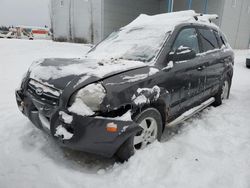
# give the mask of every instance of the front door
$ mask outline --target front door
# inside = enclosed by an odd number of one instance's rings
[[[196,56],[195,58],[189,60],[178,62],[174,62],[174,66],[173,70],[175,74],[175,82],[178,86],[178,90],[180,95],[178,101],[180,105],[181,113],[187,110],[195,103],[199,101],[200,97],[203,93],[202,89],[204,86],[205,75],[203,67],[203,62],[200,62],[200,57]],[[200,53],[200,46],[199,46],[197,30],[191,26],[187,28],[183,28],[179,33],[172,47],[172,52],[174,52],[180,48],[187,47],[195,51],[197,54]]]

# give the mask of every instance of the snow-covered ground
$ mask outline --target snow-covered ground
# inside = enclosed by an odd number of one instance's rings
[[[236,51],[235,74],[230,99],[223,105],[216,108],[210,107],[184,123],[183,128],[175,135],[169,138],[169,134],[165,133],[162,143],[155,143],[131,158],[127,163],[119,164],[109,159],[103,159],[99,157],[78,152],[62,149],[55,144],[51,138],[35,128],[18,110],[15,101],[14,91],[18,86],[23,75],[33,60],[45,57],[81,57],[89,48],[83,45],[66,43],[55,43],[51,41],[0,40],[0,85],[1,89],[0,96],[0,188],[25,188],[29,187],[40,188],[52,188],[56,187],[65,188],[92,188],[101,187],[118,188],[122,187],[167,188],[189,187],[191,188],[200,187],[250,188],[250,182],[250,70],[245,68],[245,58],[248,51]]]

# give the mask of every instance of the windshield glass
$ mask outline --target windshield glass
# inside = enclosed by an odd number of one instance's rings
[[[113,58],[132,60],[138,61],[149,62],[156,57],[162,46],[165,40],[168,35],[165,30],[163,33],[162,30],[158,30],[154,27],[147,27],[140,26],[136,27],[125,27],[116,32],[114,32],[107,38],[90,51],[87,55],[87,57],[94,58],[108,59]]]
[[[167,38],[177,25],[184,23],[195,23],[198,21],[193,17],[198,15],[195,12],[190,10],[191,11],[184,11],[162,14],[150,16],[142,14],[138,17],[132,22],[118,31],[113,33],[107,38],[90,51],[87,55],[87,57],[95,59],[108,59],[112,58],[117,59],[121,58],[123,59],[139,61],[146,62],[152,62],[158,55],[163,45]],[[202,21],[203,25],[206,22]]]

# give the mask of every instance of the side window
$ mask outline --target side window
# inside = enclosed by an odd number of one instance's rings
[[[180,47],[188,47],[195,51],[196,53],[200,53],[198,41],[197,34],[196,30],[193,28],[187,28],[182,30],[181,31],[178,35],[176,39],[172,48],[173,51],[177,50]]]
[[[201,41],[203,49],[203,53],[204,52],[218,48],[219,48],[217,40],[215,36],[215,35],[212,30],[206,29],[198,29],[200,33]]]

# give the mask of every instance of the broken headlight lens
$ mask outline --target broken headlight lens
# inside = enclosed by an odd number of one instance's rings
[[[76,94],[74,98],[73,96],[73,100],[76,101],[76,99],[81,99],[83,103],[89,107],[92,111],[98,111],[100,110],[100,106],[103,101],[104,98],[106,94],[105,88],[99,83],[94,83],[96,84],[91,84],[87,86],[82,89],[80,89]]]

